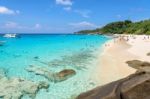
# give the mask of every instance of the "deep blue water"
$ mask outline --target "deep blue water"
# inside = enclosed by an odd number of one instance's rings
[[[50,83],[50,85],[49,92],[43,91],[45,90],[41,91],[37,95],[36,99],[69,99],[69,98],[79,94],[80,93],[91,89],[97,86],[98,85],[94,79],[92,78],[92,74],[96,68],[94,64],[95,64],[96,60],[96,55],[99,53],[100,49],[104,43],[110,39],[108,37],[100,35],[47,35],[38,34],[40,35],[35,35],[29,34],[31,35],[21,35],[20,34],[21,38],[4,38],[0,35],[0,41],[5,41],[5,44],[2,46],[0,46],[0,68],[7,70],[7,75],[10,77],[19,77],[31,80],[38,81],[46,81]],[[54,72],[58,72],[64,69],[74,69],[77,73],[76,75],[65,81],[57,83],[51,82],[44,78],[45,77],[35,75],[34,73],[30,73],[26,71],[26,68],[30,66],[28,65],[32,65],[40,67],[45,68],[45,67]],[[53,62],[55,62],[53,61],[58,62],[63,62],[54,66],[48,66],[45,64]],[[39,58],[37,59],[34,58]]]

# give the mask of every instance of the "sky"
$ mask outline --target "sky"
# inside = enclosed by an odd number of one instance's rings
[[[80,30],[89,29],[93,29],[101,27],[108,23],[115,21],[117,21],[129,19],[133,21],[145,20],[150,18],[150,0],[0,0],[0,33],[72,33]]]

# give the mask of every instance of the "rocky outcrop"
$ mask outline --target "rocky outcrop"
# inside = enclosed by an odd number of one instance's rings
[[[150,56],[150,53],[147,53],[147,56]]]
[[[37,92],[41,89],[48,89],[49,85],[48,83],[44,82],[38,82],[38,83],[31,81],[19,78],[8,78],[6,74],[3,70],[0,70],[0,98],[5,99],[20,99],[25,95],[27,95],[32,98],[35,98]]]
[[[150,99],[150,64],[149,62],[145,62],[137,60],[131,60],[133,61],[128,61],[127,64],[132,67],[138,69],[138,70],[135,74],[131,75],[130,76],[125,78],[108,84],[100,87],[98,87],[90,91],[84,93],[78,96],[77,99]]]
[[[55,82],[60,82],[68,79],[76,74],[76,72],[74,70],[70,69],[66,69],[56,73],[52,73],[54,72],[47,70],[49,69],[43,68],[42,68],[35,66],[32,65],[26,69],[28,72],[32,72],[36,74],[36,75],[40,75],[43,76],[49,80]]]
[[[124,79],[117,81],[111,83],[103,86],[82,94],[77,97],[77,99],[150,99],[150,74],[145,72],[141,72],[134,74]]]
[[[148,62],[136,60],[131,60],[133,61],[127,61],[126,63],[133,68],[137,69],[139,71],[143,71],[150,72],[150,63]]]

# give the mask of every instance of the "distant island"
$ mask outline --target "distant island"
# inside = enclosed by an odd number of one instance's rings
[[[121,21],[113,22],[108,24],[101,28],[99,28],[92,30],[82,30],[75,33],[78,34],[150,34],[150,18],[149,20],[145,20],[137,22],[133,22],[129,20]]]

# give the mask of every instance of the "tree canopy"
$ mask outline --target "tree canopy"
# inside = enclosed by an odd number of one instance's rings
[[[89,34],[87,33],[93,34],[91,33],[96,34],[105,34],[109,33],[114,34],[150,34],[150,20],[146,20],[138,22],[133,22],[129,20],[124,20],[126,21],[122,21],[114,22],[110,23],[101,28],[99,28],[92,30],[83,30],[75,33],[82,34]]]

